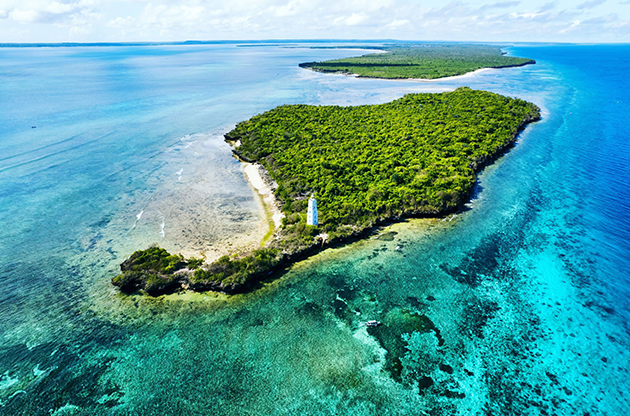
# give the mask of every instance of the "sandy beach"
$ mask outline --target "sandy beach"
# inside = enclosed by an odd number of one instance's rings
[[[264,168],[259,164],[246,162],[242,161],[244,166],[243,169],[246,179],[259,195],[266,209],[270,212],[273,223],[276,229],[282,225],[282,217],[284,216],[281,211],[277,200],[274,194],[275,184],[269,181],[264,179],[266,175],[263,172]]]
[[[432,79],[424,78],[394,78],[390,79],[386,78],[374,77],[367,76],[363,77],[358,74],[352,73],[332,72],[328,73],[311,69],[312,71],[317,72],[323,73],[327,75],[339,75],[348,77],[368,79],[382,79],[400,82],[441,82],[454,80],[468,78],[472,77],[480,73],[492,70],[502,69],[504,68],[480,68],[480,69],[473,71],[460,75]]]
[[[495,69],[501,69],[499,68],[482,68],[477,70],[460,75],[432,79],[418,78],[411,78],[399,80],[400,81],[423,82],[441,82],[454,80],[458,79],[469,78],[481,73],[484,72]]]

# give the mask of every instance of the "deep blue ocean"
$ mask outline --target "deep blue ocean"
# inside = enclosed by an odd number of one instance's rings
[[[356,55],[357,51],[286,44],[250,47],[207,45],[0,48],[0,415],[625,415],[630,413],[630,144],[626,124],[630,117],[630,45],[525,45],[506,49],[510,54],[535,59],[536,64],[432,82],[363,79],[315,73],[298,67],[297,63]],[[413,220],[386,228],[377,236],[313,256],[251,294],[233,296],[185,293],[155,298],[121,295],[109,284],[120,263],[135,250],[157,243],[174,252],[216,254],[260,237],[266,220],[259,201],[222,136],[238,122],[276,106],[289,103],[349,105],[386,102],[411,92],[448,91],[463,85],[530,100],[542,108],[542,120],[527,127],[514,148],[480,175],[476,195],[465,211],[445,218]],[[362,324],[370,318],[387,322],[387,330],[375,335]],[[419,319],[435,328],[427,333],[399,331]]]

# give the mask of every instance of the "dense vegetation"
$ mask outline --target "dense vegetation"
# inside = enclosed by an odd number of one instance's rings
[[[199,269],[194,272],[191,282],[195,285],[203,286],[208,285],[212,285],[212,282],[221,282],[224,284],[239,285],[245,283],[254,276],[258,276],[265,275],[271,269],[279,263],[278,250],[269,248],[263,248],[255,250],[249,255],[238,258],[231,258],[228,256],[223,256],[213,263],[206,269]]]
[[[261,163],[277,183],[276,195],[285,215],[283,225],[266,247],[239,257],[223,257],[206,267],[192,271],[192,262],[157,248],[136,252],[121,267],[123,273],[112,282],[127,291],[143,289],[149,293],[168,290],[174,284],[199,290],[215,289],[230,292],[241,290],[289,261],[321,247],[359,234],[384,221],[409,216],[442,214],[456,209],[467,200],[476,180],[476,172],[514,142],[517,134],[527,123],[539,118],[539,108],[525,101],[488,92],[460,88],[451,93],[410,94],[389,103],[351,107],[295,105],[281,106],[240,123],[226,135],[226,140],[240,143],[234,152],[245,160]],[[314,192],[318,199],[319,227],[306,225],[307,197]]]
[[[136,251],[126,260],[121,265],[121,274],[112,279],[113,284],[120,287],[129,292],[138,289],[143,289],[149,294],[162,292],[177,284],[177,272],[183,269],[187,266],[186,260],[180,255],[172,255],[162,248],[156,247],[150,247],[149,249]]]
[[[375,53],[356,57],[317,62],[303,63],[299,66],[323,72],[338,72],[348,74],[355,74],[362,77],[387,78],[416,78],[433,79],[464,74],[482,68],[499,68],[525,65],[536,62],[530,59],[505,56],[498,47],[486,45],[447,45],[425,44],[416,46],[394,46],[381,48],[387,53]]]
[[[410,94],[387,104],[349,107],[294,105],[282,106],[239,124],[225,137],[242,142],[236,151],[241,157],[262,163],[279,185],[276,192],[286,214],[285,232],[290,231],[290,225],[298,223],[300,233],[312,240],[313,231],[303,225],[307,196],[315,192],[318,199],[320,230],[330,234],[344,233],[348,226],[366,228],[383,219],[404,215],[438,214],[455,209],[466,200],[475,182],[475,169],[511,143],[524,124],[539,117],[538,108],[531,103],[483,91],[460,88],[453,92],[434,94]]]
[[[266,275],[280,262],[279,250],[270,248],[261,248],[245,256],[235,257],[223,256],[205,268],[200,267],[203,263],[202,259],[193,258],[186,260],[180,255],[172,255],[162,248],[156,247],[151,247],[146,250],[139,250],[135,252],[121,264],[121,273],[112,279],[112,283],[123,291],[129,293],[139,290],[143,290],[150,295],[157,295],[174,291],[181,287],[187,287],[197,290],[210,290],[217,289],[227,291],[234,291],[254,278]]]

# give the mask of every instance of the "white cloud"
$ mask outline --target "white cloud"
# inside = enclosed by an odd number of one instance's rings
[[[304,12],[310,2],[299,0],[292,0],[285,4],[276,7],[272,6],[271,9],[273,9],[276,16],[281,17],[292,16],[297,15],[301,12]]]
[[[24,23],[32,23],[37,21],[40,15],[37,11],[33,10],[26,10],[14,9],[8,13],[8,17],[19,22]]]
[[[410,25],[410,21],[406,19],[402,19],[400,20],[394,20],[385,26],[387,28],[399,28]]]
[[[455,0],[446,5],[438,0],[370,0],[228,0],[116,0],[104,2],[97,0],[0,0],[0,18],[28,28],[29,38],[22,41],[38,41],[42,38],[51,39],[46,33],[55,33],[58,41],[66,40],[63,36],[85,40],[158,41],[198,39],[333,38],[389,38],[427,40],[516,41],[567,41],[620,39],[630,20],[630,8],[621,8],[604,0],[588,0],[577,6],[570,0],[530,0],[526,2],[515,0]],[[0,28],[0,42],[3,36],[13,38],[18,31]],[[616,13],[616,18],[598,19]],[[592,23],[575,25],[575,21]]]
[[[79,37],[90,34],[92,31],[90,27],[86,26],[72,26],[69,31],[69,35],[74,38]]]
[[[25,24],[38,23],[46,23],[62,25],[71,25],[77,23],[82,24],[86,24],[88,20],[99,17],[96,8],[100,2],[92,0],[49,1],[41,0],[6,1],[5,0],[0,2],[1,9],[4,11],[6,18]]]
[[[581,21],[579,20],[575,20],[570,26],[566,28],[559,31],[559,33],[563,34],[568,32],[580,25]]]
[[[335,19],[333,23],[337,25],[341,24],[351,26],[357,25],[367,20],[368,16],[362,13],[354,13],[349,16],[342,16]]]
[[[109,27],[116,28],[123,28],[132,26],[136,24],[136,19],[130,16],[128,16],[124,18],[122,17],[118,17],[109,21],[105,24]]]

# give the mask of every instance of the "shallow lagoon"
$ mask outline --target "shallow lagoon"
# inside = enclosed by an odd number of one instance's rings
[[[348,51],[270,47],[242,48],[229,45],[137,47],[0,49],[0,276],[4,289],[0,297],[0,414],[436,414],[593,414],[621,414],[630,407],[628,389],[630,293],[628,176],[630,153],[622,121],[630,116],[623,63],[630,53],[628,46],[519,47],[510,52],[538,60],[537,66],[483,72],[468,78],[432,83],[371,80],[313,73],[296,67],[298,62],[346,56]],[[170,249],[213,252],[258,231],[263,220],[257,200],[221,135],[237,122],[282,103],[357,104],[383,102],[410,92],[450,90],[463,84],[535,101],[543,110],[543,121],[527,127],[515,149],[481,174],[477,195],[466,212],[442,219],[410,221],[384,230],[385,235],[321,253],[251,294],[228,297],[218,294],[182,294],[154,299],[120,295],[108,284],[120,261],[134,250],[156,242]],[[406,337],[392,332],[371,335],[361,323],[369,319],[403,323],[411,316],[426,316],[438,330]],[[435,385],[419,391],[420,373],[429,371]],[[392,370],[385,347],[400,353],[398,370]]]

